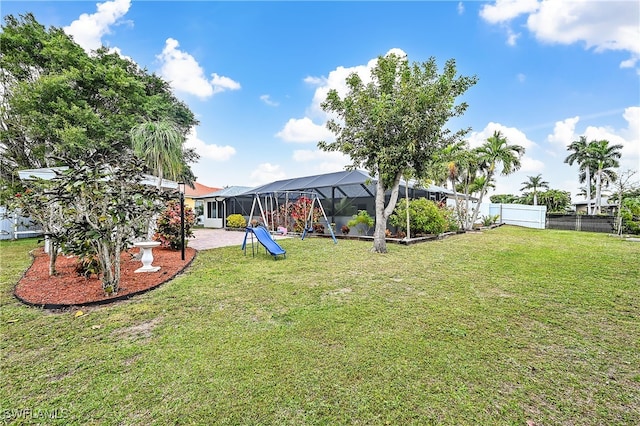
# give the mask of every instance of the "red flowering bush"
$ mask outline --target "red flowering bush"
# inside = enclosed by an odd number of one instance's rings
[[[301,196],[295,203],[291,204],[290,214],[292,219],[294,220],[294,232],[303,232],[305,228],[313,202],[309,197]],[[312,216],[312,223],[316,223],[319,220],[321,213],[319,208],[314,208]]]
[[[169,201],[167,208],[164,212],[162,212],[157,220],[157,230],[152,240],[161,242],[161,246],[177,250],[182,248],[181,243],[181,216],[180,203],[176,201]],[[194,211],[186,205],[184,215],[185,219],[184,223],[185,235],[185,239],[194,235],[191,228],[195,223],[196,219]],[[185,247],[188,241],[185,240]]]

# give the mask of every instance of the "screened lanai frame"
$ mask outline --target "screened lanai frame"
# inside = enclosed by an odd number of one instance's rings
[[[320,232],[324,233],[327,228],[335,243],[334,227],[329,221],[318,193],[313,191],[284,191],[280,192],[260,193],[254,193],[251,211],[248,219],[252,226],[259,225],[259,220],[254,221],[256,217],[262,220],[262,225],[272,232],[298,232],[302,234],[302,239],[310,232],[316,232],[316,225],[322,225]],[[298,215],[296,219],[293,215],[293,208],[302,198],[307,201],[298,206]]]
[[[349,221],[360,210],[364,210],[375,218],[375,204],[376,180],[363,170],[351,170],[282,180],[256,187],[227,199],[227,214],[237,213],[242,215],[250,221],[249,217],[253,200],[256,194],[263,196],[278,196],[278,203],[283,203],[285,194],[289,197],[289,201],[294,201],[291,194],[296,192],[317,194],[330,222],[334,224],[334,229],[339,229]],[[442,201],[453,195],[452,191],[433,185],[428,188],[419,188],[412,182],[401,181],[399,196],[405,197],[405,187],[409,189],[409,198],[413,199],[422,197],[436,201]],[[389,202],[389,194],[386,194],[386,202]]]

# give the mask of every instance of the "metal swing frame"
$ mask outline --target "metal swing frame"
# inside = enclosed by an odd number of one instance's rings
[[[335,234],[329,221],[323,206],[317,193],[313,191],[277,191],[279,192],[261,193],[254,194],[254,197],[249,218],[250,222],[253,218],[256,205],[259,209],[261,217],[265,226],[268,230],[273,231],[273,224],[270,224],[267,219],[261,198],[263,195],[265,198],[265,204],[266,206],[268,196],[272,207],[271,211],[275,211],[279,210],[278,201],[279,194],[285,194],[285,202],[288,203],[289,198],[289,194],[298,194],[298,198],[305,196],[312,200],[309,212],[305,219],[305,226],[301,238],[303,241],[308,232],[312,230],[313,220],[313,213],[316,203],[321,212],[334,243],[337,244],[337,240]],[[273,209],[273,200],[275,197],[276,210]]]

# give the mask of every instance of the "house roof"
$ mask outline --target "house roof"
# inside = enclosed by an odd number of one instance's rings
[[[290,191],[316,191],[320,188],[333,187],[342,187],[350,185],[373,185],[376,181],[365,172],[360,170],[352,170],[350,171],[344,171],[280,180],[271,183],[256,187],[248,191],[242,195],[262,194],[266,193]]]
[[[578,206],[587,206],[585,205],[590,204],[593,206],[597,205],[596,204],[597,200],[594,198],[589,202],[586,200],[584,200],[572,202],[572,205],[577,207]],[[611,202],[609,202],[608,197],[604,196],[602,197],[601,198],[601,205],[604,206],[616,206],[616,204]]]
[[[330,198],[332,194],[326,189],[333,188],[339,188],[339,193],[334,194],[336,198],[345,197],[350,197],[373,196],[377,180],[369,175],[366,171],[360,170],[346,170],[337,172],[281,180],[250,189],[241,195],[265,194],[289,191],[298,192],[314,192],[318,193],[325,198]],[[417,188],[433,193],[442,193],[448,195],[453,195],[453,192],[445,188],[433,185],[431,185],[427,188]],[[408,184],[401,180],[401,189],[406,185],[410,188],[414,188],[415,182],[409,181]]]
[[[233,197],[246,192],[251,189],[251,187],[241,186],[232,186],[224,188],[202,195],[193,198],[203,199],[201,198],[228,198]]]
[[[220,190],[221,188],[210,187],[196,182],[194,184],[195,188],[192,188],[188,185],[186,185],[185,192],[186,197],[194,198],[198,198],[204,195],[215,192]]]
[[[50,180],[56,177],[57,174],[68,169],[65,165],[60,167],[55,167],[35,169],[29,169],[19,170],[18,173],[21,180],[28,180],[39,179]],[[141,183],[143,184],[157,186],[158,182],[158,178],[151,175],[145,175]],[[160,185],[164,188],[171,189],[178,189],[178,183],[167,179],[163,179]]]

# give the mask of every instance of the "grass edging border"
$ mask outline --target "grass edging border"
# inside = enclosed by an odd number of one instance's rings
[[[387,243],[403,245],[411,245],[424,242],[439,240],[452,236],[468,233],[475,233],[493,229],[505,225],[501,223],[489,226],[468,230],[446,232],[438,235],[433,234],[425,236],[410,238],[411,239],[387,238],[385,239]],[[340,235],[336,234],[335,239],[366,241],[373,241],[374,237],[373,236],[353,235]],[[310,233],[307,237],[318,238],[331,238],[331,234],[320,234]]]
[[[33,307],[45,310],[62,310],[74,307],[99,306],[122,301],[127,300],[131,298],[151,291],[172,280],[180,274],[191,265],[198,255],[198,250],[195,250],[194,256],[179,270],[165,280],[161,282],[144,289],[111,298],[88,302],[81,304],[41,304],[28,301],[22,298],[16,294],[16,290],[19,283],[29,270],[35,261],[35,257],[31,250],[29,253],[32,258],[32,263],[23,273],[14,286],[13,291],[13,296],[22,303],[30,307]]]

